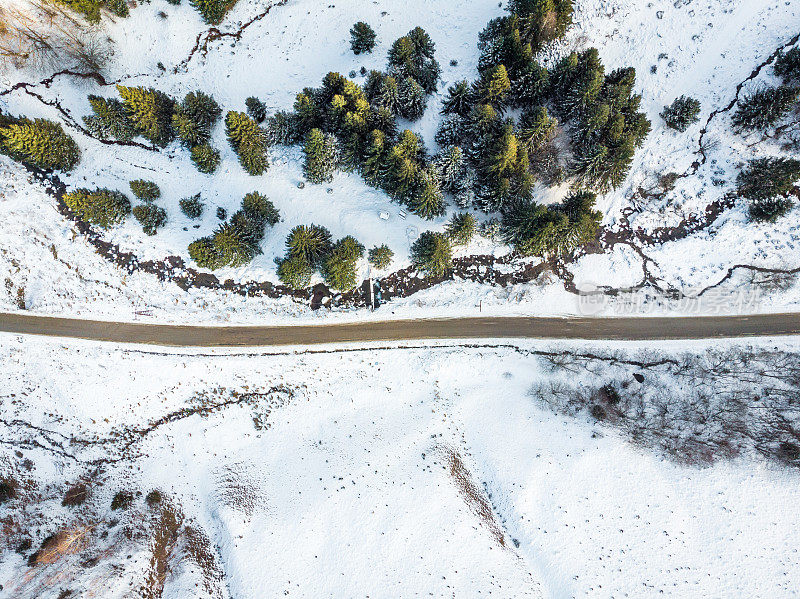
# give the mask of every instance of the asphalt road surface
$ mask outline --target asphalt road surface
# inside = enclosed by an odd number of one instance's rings
[[[337,324],[282,326],[192,326],[137,323],[125,323],[39,316],[17,313],[0,313],[0,332],[123,343],[189,347],[231,347],[292,345],[303,346],[333,343],[448,339],[496,339],[519,338],[542,339],[631,340],[665,340],[800,335],[800,313],[791,313],[737,316],[683,317],[558,318],[554,317],[478,317],[445,319],[393,320]]]

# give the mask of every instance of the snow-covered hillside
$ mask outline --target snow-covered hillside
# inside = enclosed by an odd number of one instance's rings
[[[576,418],[557,415],[536,400],[536,387],[584,380],[595,388],[610,380],[633,390],[639,381],[670,380],[664,359],[693,360],[715,372],[720,354],[703,354],[720,344],[694,344],[695,358],[680,355],[686,345],[600,347],[447,343],[428,348],[334,348],[205,355],[34,340],[4,334],[0,340],[2,399],[0,406],[0,481],[15,485],[15,496],[0,505],[4,535],[0,543],[0,597],[18,599],[75,596],[127,597],[144,586],[165,599],[192,597],[477,597],[792,597],[800,572],[794,550],[800,525],[796,505],[800,495],[797,472],[748,454],[729,462],[681,464],[668,460],[646,442],[637,448],[584,412]],[[797,368],[796,345],[764,341],[751,348],[731,348],[755,363],[764,358]],[[684,367],[671,383],[674,401],[689,391],[683,388]],[[130,507],[109,508],[119,493],[130,493]]]
[[[359,68],[384,68],[389,44],[418,24],[424,26],[433,39],[444,72],[423,119],[409,126],[421,133],[432,150],[442,94],[450,82],[476,77],[478,32],[504,9],[492,1],[447,2],[383,0],[366,4],[352,0],[322,6],[309,0],[292,0],[272,6],[267,1],[240,0],[215,35],[186,2],[177,6],[158,1],[133,8],[130,17],[104,25],[115,44],[102,86],[90,79],[28,71],[6,72],[5,83],[16,88],[0,95],[2,110],[61,121],[80,144],[84,157],[77,171],[64,178],[69,187],[102,185],[126,191],[130,179],[143,178],[157,182],[164,192],[159,202],[168,214],[168,225],[154,237],[145,236],[133,218],[103,236],[144,260],[178,255],[188,262],[187,243],[216,227],[215,206],[234,212],[246,192],[257,190],[268,195],[284,218],[261,243],[262,254],[247,266],[217,272],[220,280],[277,282],[274,260],[283,254],[286,234],[294,225],[312,222],[328,227],[335,238],[354,234],[367,248],[386,242],[396,253],[390,271],[409,266],[409,245],[423,230],[441,230],[450,214],[428,222],[411,214],[401,219],[399,206],[352,174],[338,173],[331,184],[298,186],[302,178],[300,150],[272,149],[270,171],[256,178],[243,172],[219,124],[212,139],[222,153],[222,165],[215,175],[200,175],[176,142],[163,151],[101,144],[71,127],[89,112],[87,94],[113,95],[113,82],[157,87],[178,97],[197,88],[213,94],[225,110],[243,110],[246,96],[259,96],[271,111],[291,108],[295,92],[318,83],[327,71],[354,72],[356,82],[364,82]],[[748,157],[783,153],[778,143],[732,133],[729,105],[747,91],[774,80],[767,59],[797,33],[800,17],[796,3],[773,0],[659,0],[577,0],[573,27],[551,53],[596,46],[608,69],[634,65],[643,107],[654,126],[623,187],[597,200],[608,227],[650,233],[695,217],[730,191],[739,168]],[[474,311],[476,305],[498,313],[576,313],[581,307],[564,288],[564,279],[582,288],[648,286],[654,292],[646,305],[664,313],[682,309],[666,301],[663,291],[694,294],[725,279],[725,293],[735,294],[753,284],[753,270],[738,270],[726,278],[734,264],[790,271],[797,268],[798,208],[774,224],[748,222],[746,205],[740,201],[705,229],[672,242],[633,240],[610,245],[605,253],[584,256],[555,274],[506,289],[456,281],[393,303],[394,314],[436,314]],[[194,289],[188,293],[143,274],[125,275],[98,259],[20,167],[4,159],[0,270],[9,293],[0,293],[2,309],[18,309],[17,290],[23,288],[28,311],[132,318],[138,309],[179,321],[260,320],[310,315],[307,306],[286,299],[244,298],[213,290]],[[658,113],[681,93],[698,98],[702,103],[701,121],[682,134],[666,128]],[[778,285],[758,287],[759,311],[792,310],[800,300],[796,277],[789,276]],[[359,18],[373,24],[379,43],[372,54],[354,56],[348,47],[349,26]],[[198,225],[179,212],[178,200],[200,191],[208,209]],[[510,249],[482,237],[456,253],[505,255]],[[669,172],[687,173],[670,192],[658,192],[658,179]],[[540,190],[536,198],[549,203],[553,193]],[[611,300],[604,310],[620,311],[619,302]],[[367,261],[361,261],[360,276],[367,276]]]

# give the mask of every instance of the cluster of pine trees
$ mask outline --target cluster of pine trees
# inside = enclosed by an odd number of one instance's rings
[[[757,221],[774,222],[788,212],[795,204],[791,196],[800,180],[800,161],[792,158],[769,157],[751,160],[737,178],[737,194],[749,202],[749,211],[751,218]],[[741,100],[731,119],[734,127],[743,132],[757,131],[766,133],[768,129],[774,127],[792,111],[800,108],[800,46],[778,55],[773,65],[773,73],[782,80],[782,85],[761,87]]]
[[[135,197],[143,202],[132,209],[133,215],[142,226],[144,233],[149,236],[156,235],[159,228],[161,228],[167,223],[167,215],[164,209],[154,204],[155,200],[161,197],[161,191],[157,184],[151,181],[137,179],[129,182],[130,189]]]
[[[189,256],[202,268],[216,269],[228,266],[237,267],[248,263],[260,252],[260,242],[264,238],[266,226],[274,226],[280,219],[279,211],[267,197],[257,192],[251,192],[244,196],[241,207],[230,219],[222,223],[211,236],[201,238],[191,243],[188,248]],[[198,207],[193,201],[185,206],[182,202],[182,209],[188,213],[196,211]],[[202,205],[198,210],[202,213]]]
[[[162,148],[177,138],[190,150],[192,160],[200,172],[213,173],[220,163],[220,153],[210,145],[211,130],[221,117],[222,110],[212,96],[199,91],[188,93],[181,102],[156,89],[141,87],[116,86],[121,99],[91,95],[87,98],[94,114],[82,117],[90,134],[102,139],[130,140],[139,135]]]
[[[40,168],[70,171],[79,163],[81,154],[77,143],[62,128],[60,124],[44,119],[15,118],[8,115],[0,114],[0,150],[15,160]]]
[[[444,186],[462,207],[471,204],[487,212],[500,212],[504,239],[526,254],[551,255],[570,251],[595,237],[600,215],[593,209],[594,191],[604,192],[623,184],[637,147],[641,146],[650,129],[650,123],[639,109],[641,97],[633,92],[636,72],[631,68],[617,69],[607,75],[596,48],[570,54],[549,70],[532,58],[548,43],[562,36],[571,22],[572,2],[558,0],[516,0],[509,3],[509,15],[492,20],[480,35],[479,77],[475,82],[459,81],[449,88],[441,111],[446,114],[435,139],[444,150],[435,161],[443,175]],[[537,180],[549,186],[559,182],[569,175],[578,190],[559,207],[542,206],[532,201],[532,189]],[[563,166],[553,140],[558,131],[558,122],[569,123],[571,162]],[[520,109],[519,120],[505,116],[509,109]]]
[[[319,271],[328,285],[334,290],[348,291],[357,285],[357,264],[364,254],[364,246],[351,236],[344,237],[334,243],[329,231],[323,226],[313,225],[298,225],[291,230],[286,240],[286,254],[278,264],[278,276],[283,283],[292,288],[302,288],[307,287],[313,274]]]
[[[200,13],[206,23],[212,25],[217,25],[223,20],[225,16],[235,5],[238,0],[190,0],[191,5]]]
[[[129,8],[125,0],[56,0],[57,3],[67,7],[76,12],[82,15],[91,23],[98,23],[101,18],[102,10],[106,10],[119,17],[127,17],[129,14]]]
[[[740,131],[747,132],[757,131],[764,132],[775,125],[793,109],[797,107],[800,96],[800,48],[796,47],[789,51],[782,53],[776,58],[773,68],[774,74],[782,79],[782,85],[774,86],[764,86],[749,94],[739,102],[736,112],[732,115],[732,122],[735,128]]]
[[[269,119],[270,139],[276,143],[289,144],[304,143],[306,178],[313,183],[329,182],[336,170],[359,171],[368,184],[383,189],[399,202],[424,218],[432,218],[445,212],[440,179],[421,139],[409,130],[398,133],[396,118],[418,119],[424,112],[428,94],[436,90],[440,67],[434,57],[435,45],[423,28],[416,28],[393,43],[389,51],[387,72],[370,71],[363,88],[337,72],[326,75],[319,88],[307,88],[297,95],[292,113],[280,112]]]

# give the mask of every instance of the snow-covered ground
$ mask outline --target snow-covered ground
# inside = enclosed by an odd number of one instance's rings
[[[736,86],[799,30],[800,6],[781,0],[577,0],[574,25],[556,52],[595,45],[608,69],[634,65],[643,107],[654,129],[637,155],[625,186],[598,199],[606,225],[616,226],[624,208],[635,208],[629,219],[634,230],[673,226],[729,192],[741,164],[750,156],[781,153],[779,145],[733,134],[728,111],[713,117],[705,137],[707,160],[693,176],[678,180],[675,189],[658,198],[637,198],[637,189],[654,190],[661,175],[670,172],[685,173],[697,159],[700,130],[711,112],[725,107],[735,98]],[[188,59],[196,42],[207,39],[206,28],[188,2],[175,6],[158,1],[133,8],[130,17],[105,26],[116,47],[105,76],[108,82],[154,86],[178,97],[197,88],[212,93],[225,110],[243,110],[245,97],[256,94],[271,110],[290,109],[295,94],[305,86],[316,86],[327,71],[354,72],[361,83],[360,67],[383,68],[391,41],[421,24],[433,37],[443,72],[438,94],[431,98],[424,118],[410,126],[423,135],[433,151],[441,94],[452,81],[475,78],[478,32],[504,9],[492,0],[437,2],[426,0],[339,1],[328,6],[305,0],[289,0],[245,28],[239,38],[214,39]],[[277,282],[274,259],[282,254],[286,232],[296,224],[313,222],[328,227],[335,238],[352,233],[368,248],[385,242],[396,252],[392,270],[407,266],[410,243],[425,229],[441,230],[450,214],[433,221],[399,217],[399,207],[354,174],[339,173],[331,184],[296,186],[302,178],[299,149],[273,149],[270,170],[261,177],[246,176],[225,139],[221,123],[214,132],[214,145],[222,151],[222,165],[215,175],[200,175],[177,143],[160,152],[100,144],[66,125],[83,149],[82,165],[65,179],[70,187],[103,185],[128,192],[127,181],[140,177],[158,182],[169,221],[156,237],[146,237],[133,217],[105,237],[146,260],[178,255],[188,262],[187,244],[216,227],[215,206],[234,212],[244,194],[257,189],[270,197],[284,218],[262,241],[262,253],[249,266],[216,272],[221,280]],[[34,312],[131,319],[144,308],[161,320],[223,322],[273,321],[329,317],[286,299],[246,298],[209,290],[185,292],[147,276],[123,274],[94,255],[20,168],[2,157],[3,194],[0,199],[0,278],[11,281],[8,294],[0,288],[0,308],[17,310],[16,288],[25,287],[25,308]],[[649,273],[667,286],[691,295],[722,280],[735,263],[782,269],[796,269],[800,207],[775,224],[748,223],[742,201],[722,215],[711,228],[678,241],[645,246]],[[450,315],[474,312],[477,306],[490,313],[576,314],[582,307],[555,276],[546,276],[538,281],[505,289],[455,281],[395,302],[381,317]],[[602,256],[588,255],[567,267],[579,288],[636,286],[643,280],[642,257],[620,244]],[[29,87],[46,101],[57,100],[76,122],[89,112],[86,94],[114,95],[114,87],[61,75],[48,84]],[[701,121],[682,135],[666,128],[658,113],[681,93],[698,98],[702,104]],[[800,286],[795,277],[777,288],[760,288],[754,311],[795,311],[800,303]],[[2,110],[65,121],[57,110],[21,90],[0,97]],[[349,28],[356,19],[372,23],[379,41],[373,54],[354,56],[348,47]],[[264,0],[241,0],[220,28],[233,32],[271,5]],[[601,307],[610,314],[644,303],[648,313],[682,311],[661,298],[624,298]],[[200,191],[207,208],[198,228],[179,211],[178,200]],[[456,254],[507,254],[508,248],[480,238]],[[7,83],[42,81],[48,74],[16,71],[4,74]],[[727,289],[730,294],[749,293],[747,277],[733,277]],[[743,91],[775,81],[768,66]],[[337,318],[359,318],[365,315],[337,313]],[[722,302],[698,310],[712,313]],[[384,210],[391,214],[387,222],[377,216]]]
[[[16,479],[21,489],[15,499],[0,505],[5,538],[0,538],[0,598],[54,598],[67,589],[77,597],[123,597],[151,578],[155,563],[168,563],[162,598],[195,597],[480,597],[795,597],[800,568],[796,553],[800,531],[798,473],[748,456],[706,467],[679,465],[660,456],[653,448],[632,446],[613,430],[586,417],[570,418],[554,414],[535,401],[532,387],[574,377],[527,350],[576,351],[642,359],[641,344],[581,345],[462,346],[455,342],[424,348],[322,348],[321,352],[256,350],[248,354],[145,351],[79,342],[69,343],[4,335],[0,337],[0,386],[0,480]],[[88,538],[47,565],[26,566],[26,560],[48,534],[88,528]],[[180,514],[177,538],[161,556],[157,524],[164,525],[166,513]],[[706,351],[719,343],[649,345],[649,356]],[[87,503],[71,507],[60,505],[66,489],[81,479],[90,488]],[[630,379],[644,368],[619,364],[596,374]],[[134,493],[130,509],[110,511],[110,502],[120,489]],[[755,349],[798,351],[796,342],[762,340]],[[163,494],[160,507],[147,507],[144,496],[156,488]],[[14,552],[27,538],[32,546]]]

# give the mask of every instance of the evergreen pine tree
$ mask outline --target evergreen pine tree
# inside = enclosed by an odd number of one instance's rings
[[[128,117],[122,102],[115,98],[105,98],[94,95],[89,95],[88,100],[93,111],[94,115],[83,117],[84,122],[92,135],[101,139],[116,139],[126,141],[132,139],[135,134],[133,125]]]
[[[246,230],[239,224],[231,222],[221,223],[214,233],[212,239],[212,245],[219,259],[217,267],[229,266],[238,267],[249,263],[260,250]]]
[[[211,237],[205,237],[196,240],[188,245],[188,252],[190,257],[199,267],[213,270],[222,266],[222,260],[217,250],[214,245]]]
[[[374,104],[382,88],[383,82],[387,75],[381,71],[377,70],[371,70],[367,73],[365,82],[363,85],[363,93],[370,104]]]
[[[733,126],[741,130],[755,130],[764,131],[779,121],[797,103],[800,92],[800,88],[785,86],[762,88],[749,95],[740,102],[737,110],[732,117]]]
[[[296,114],[284,111],[278,111],[269,118],[267,126],[268,138],[272,144],[287,145],[292,145],[299,142],[301,138],[298,133],[299,129]]]
[[[511,87],[508,97],[508,104],[513,107],[527,107],[541,103],[545,96],[548,89],[550,80],[548,70],[533,60],[529,60],[521,70],[511,81]]]
[[[57,169],[70,172],[80,161],[80,149],[74,140],[64,132],[60,124],[44,119],[20,119],[19,121],[0,129],[0,141],[5,149],[14,157],[26,163],[45,169]]]
[[[130,189],[134,196],[146,202],[152,202],[161,196],[160,188],[154,182],[140,179],[129,181]]]
[[[685,132],[690,125],[698,121],[701,108],[700,101],[683,95],[678,98],[670,105],[665,107],[661,115],[667,126],[680,132]]]
[[[433,163],[442,189],[447,192],[454,193],[459,189],[459,185],[464,176],[466,167],[463,157],[463,153],[460,147],[456,146],[451,146],[435,158]]]
[[[220,164],[220,152],[208,144],[197,144],[191,148],[191,158],[199,172],[209,174],[214,173]]]
[[[78,189],[64,195],[64,204],[82,220],[90,224],[96,225],[104,229],[109,229],[122,222],[131,211],[130,202],[126,196],[120,192],[107,189],[98,189],[93,191],[86,189]]]
[[[373,130],[369,136],[368,142],[365,153],[365,157],[362,169],[362,175],[366,183],[374,187],[380,187],[383,185],[385,172],[387,167],[388,149],[386,140],[386,136],[381,130]]]
[[[571,23],[573,11],[572,0],[510,0],[508,10],[519,17],[521,22],[520,28],[523,40],[529,43],[537,51],[547,43],[562,37]]]
[[[538,106],[525,110],[520,118],[517,135],[520,142],[531,152],[540,148],[549,141],[555,134],[557,126],[557,120],[549,116],[546,108],[542,106]]]
[[[383,77],[383,78],[373,104],[377,108],[387,110],[393,116],[397,116],[401,111],[401,102],[397,82],[395,78],[390,76]]]
[[[280,214],[278,210],[268,198],[259,192],[250,192],[244,196],[242,203],[242,210],[259,223],[262,228],[265,225],[273,226],[280,221]]]
[[[334,245],[329,256],[324,261],[321,271],[325,281],[333,290],[346,291],[352,289],[357,284],[356,271],[356,263],[363,256],[364,248],[353,236],[348,236],[337,241]]]
[[[259,124],[263,122],[266,118],[266,107],[258,98],[250,96],[245,101],[245,105],[249,116]]]
[[[466,213],[458,213],[453,215],[450,221],[445,228],[447,234],[453,245],[467,245],[471,240],[477,229],[477,222],[472,214]]]
[[[566,215],[530,200],[516,202],[503,214],[501,233],[503,240],[524,255],[535,255],[545,257],[558,253],[563,235],[568,228],[569,222]]]
[[[467,119],[456,114],[452,114],[442,119],[435,135],[435,142],[441,147],[456,146],[464,143],[467,137],[469,124]]]
[[[59,0],[59,3],[67,6],[76,12],[81,14],[91,23],[99,23],[101,16],[101,10],[104,4],[103,0]]]
[[[423,88],[417,81],[410,77],[407,77],[399,83],[398,87],[399,113],[405,118],[411,121],[415,121],[422,117],[426,107],[427,99]]]
[[[475,98],[480,102],[486,104],[490,104],[499,109],[505,105],[506,99],[511,88],[511,85],[505,65],[501,64],[493,67],[483,72],[480,81],[476,83],[474,94]]]
[[[751,160],[746,169],[737,177],[737,191],[738,195],[750,201],[750,214],[756,220],[761,220],[773,222],[790,210],[794,203],[787,197],[800,179],[800,160],[785,158],[777,158],[771,157]]]
[[[452,248],[449,239],[443,233],[424,231],[411,247],[411,259],[415,268],[433,277],[443,277],[452,267]]]
[[[774,71],[775,75],[781,78],[785,84],[796,84],[800,83],[800,47],[797,46],[786,52],[781,52],[774,62]]]
[[[304,148],[305,161],[304,166],[304,175],[309,182],[317,184],[333,180],[333,173],[336,167],[336,144],[335,139],[331,136],[326,135],[319,129],[312,129],[308,134]]]
[[[371,265],[380,270],[384,270],[390,266],[394,253],[387,245],[383,244],[380,246],[376,246],[369,250],[368,259]]]
[[[174,138],[175,134],[172,124],[172,118],[175,102],[164,93],[151,88],[137,87],[128,87],[117,84],[117,89],[122,99],[126,113],[136,131],[154,144],[160,146],[165,146]]]
[[[321,265],[324,260],[330,253],[332,246],[330,233],[326,228],[312,224],[311,226],[301,225],[295,226],[290,232],[286,240],[286,248],[288,257],[298,257],[315,268]]]
[[[237,154],[240,162],[245,171],[252,175],[259,175],[266,171],[268,166],[266,135],[256,122],[243,113],[231,111],[227,113],[225,121],[227,137],[232,147]]]
[[[200,91],[188,93],[180,104],[176,104],[172,120],[172,125],[180,139],[189,147],[205,143],[210,139],[212,128],[220,118],[222,111],[213,97]]]
[[[440,70],[440,66],[434,58],[435,46],[427,33],[422,29],[417,27],[406,35],[395,41],[391,47],[388,54],[389,70],[391,74],[395,75],[401,80],[407,77],[412,77],[428,94],[436,91]]]
[[[134,207],[132,211],[135,218],[142,226],[144,233],[149,236],[156,235],[158,229],[164,226],[167,221],[167,215],[164,209],[153,204],[146,203]]]
[[[421,217],[430,220],[445,213],[445,205],[439,185],[434,173],[427,169],[417,169],[417,179],[414,183],[410,204],[410,209],[416,214]]]
[[[277,271],[279,279],[285,284],[291,288],[296,289],[302,289],[308,286],[315,269],[302,256],[296,255],[289,255],[279,262]]]
[[[237,0],[189,0],[192,5],[201,15],[206,23],[212,25],[218,25],[224,18],[227,12],[235,5]]]
[[[350,29],[351,39],[351,49],[356,56],[362,53],[370,53],[374,47],[376,42],[376,35],[373,29],[365,22],[358,22]]]
[[[193,196],[181,199],[179,205],[182,212],[188,217],[192,219],[197,219],[202,216],[204,209],[204,205],[201,201],[201,194],[199,192]]]
[[[469,83],[465,80],[461,80],[448,87],[447,94],[443,101],[441,112],[443,114],[455,114],[464,117],[468,116],[474,101]]]

